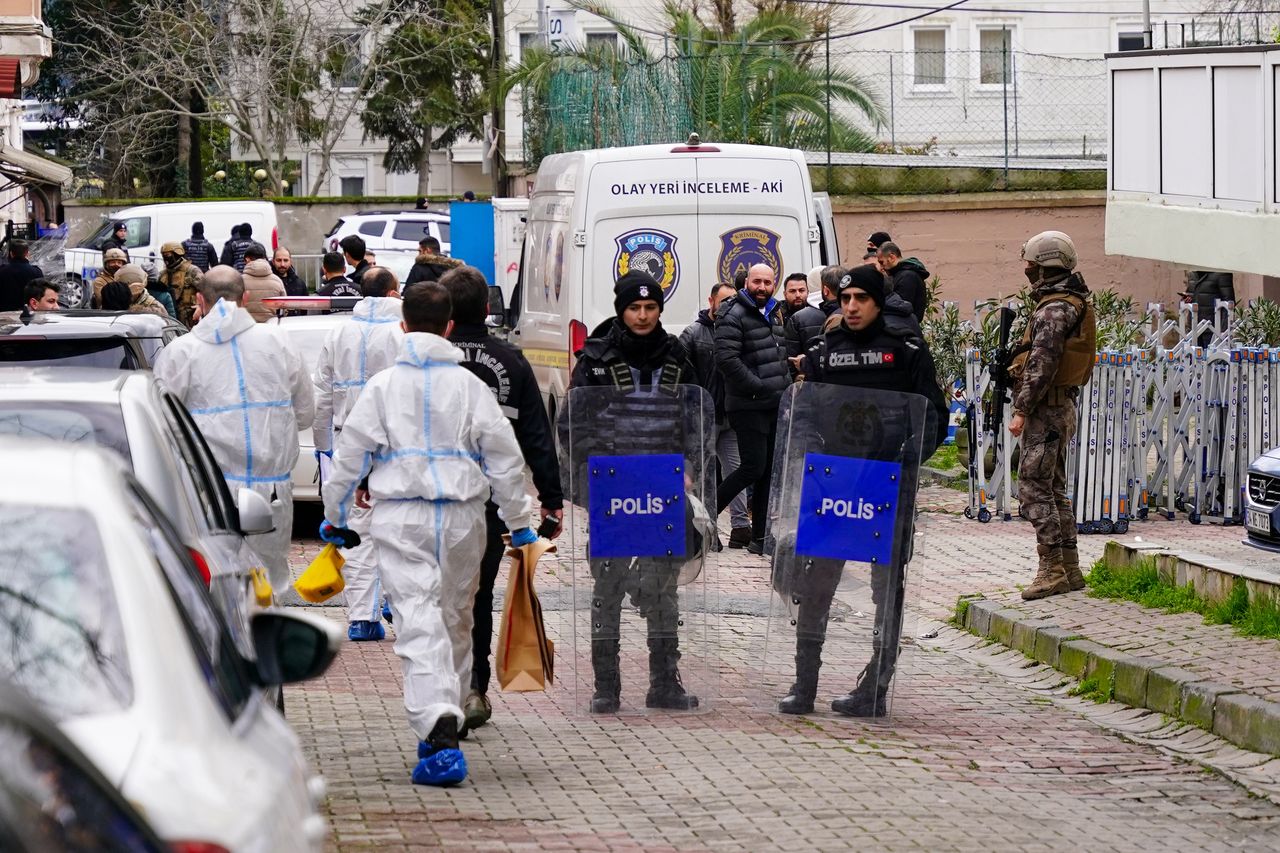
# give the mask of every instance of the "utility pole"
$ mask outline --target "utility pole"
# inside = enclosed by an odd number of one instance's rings
[[[1143,49],[1149,50],[1153,49],[1153,32],[1151,19],[1150,0],[1143,0]]]
[[[492,167],[490,171],[493,198],[507,195],[507,164],[505,156],[506,141],[505,136],[505,97],[504,93],[505,69],[505,0],[490,0],[491,6],[492,39],[491,60],[491,95]]]

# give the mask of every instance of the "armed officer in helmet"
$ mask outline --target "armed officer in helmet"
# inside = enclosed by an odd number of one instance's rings
[[[1092,302],[1083,277],[1075,270],[1078,254],[1068,234],[1047,230],[1029,239],[1022,248],[1025,273],[1037,301],[1019,345],[1013,349],[1009,373],[1014,383],[1010,432],[1021,440],[1018,493],[1023,515],[1032,522],[1037,537],[1038,569],[1033,581],[1021,594],[1026,601],[1082,589],[1086,586],[1079,566],[1074,511],[1067,496],[1066,451],[1075,433],[1077,420],[1076,399],[1092,373],[1096,351],[1096,326]]]
[[[627,393],[624,404],[615,403],[596,416],[602,424],[595,434],[616,436],[615,447],[592,447],[592,453],[610,452],[643,453],[670,447],[672,426],[683,422],[674,386],[696,380],[684,345],[661,326],[664,292],[652,275],[634,269],[615,281],[615,317],[598,326],[579,352],[570,387],[610,386]],[[620,707],[621,678],[619,662],[622,601],[628,594],[647,621],[650,679],[646,707],[687,710],[698,707],[698,698],[684,690],[679,673],[678,582],[683,560],[646,557],[634,560],[601,558],[589,559],[593,577],[591,654],[595,684],[591,707],[592,713],[615,713]],[[574,495],[574,501],[584,506],[584,494]],[[576,479],[585,483],[585,470]]]
[[[947,408],[928,346],[909,324],[886,321],[886,277],[875,265],[854,266],[838,281],[840,310],[829,318],[822,333],[794,363],[803,380],[879,391],[909,393],[925,397],[930,406],[920,459],[928,459],[947,436]],[[774,568],[775,589],[795,597],[799,603],[796,625],[796,680],[789,695],[778,704],[781,713],[800,714],[812,713],[831,603],[843,572],[844,560],[787,558],[779,556]],[[874,565],[870,577],[875,614],[872,656],[854,689],[831,703],[832,710],[848,716],[877,717],[885,715],[887,693],[895,669],[902,625],[905,567],[910,541],[903,543],[903,556],[892,565]],[[903,419],[894,419],[879,411],[880,425],[840,423],[843,413],[830,412],[835,421],[821,430],[834,443],[872,458],[909,444]]]

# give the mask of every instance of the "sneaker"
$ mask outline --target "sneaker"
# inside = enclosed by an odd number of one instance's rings
[[[463,705],[464,715],[464,728],[468,730],[477,729],[487,724],[492,714],[491,704],[486,695],[473,688],[467,697]]]
[[[747,548],[752,539],[750,527],[734,527],[731,531],[728,544],[728,548],[737,549]]]
[[[385,630],[380,622],[364,620],[349,622],[348,639],[355,642],[378,641],[385,639]]]

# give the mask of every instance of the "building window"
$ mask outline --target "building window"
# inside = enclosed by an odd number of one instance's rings
[[[914,63],[913,82],[914,86],[945,86],[947,82],[946,75],[946,39],[947,31],[943,29],[918,29],[913,32],[913,59]]]
[[[979,67],[979,84],[986,86],[1004,86],[1012,76],[1012,30],[1003,29],[984,29],[979,31],[980,62]]]
[[[364,195],[364,177],[342,177],[340,180],[340,195],[344,197],[356,197]]]
[[[330,41],[327,69],[338,88],[357,88],[360,84],[363,68],[363,58],[361,54],[361,34],[356,32],[335,34]]]
[[[616,50],[618,46],[618,37],[617,33],[611,32],[588,32],[585,37],[586,45],[588,48],[597,47],[607,47]]]
[[[532,32],[522,32],[518,34],[519,42],[519,51],[520,57],[522,60],[527,50],[538,45],[539,41],[539,34]]]

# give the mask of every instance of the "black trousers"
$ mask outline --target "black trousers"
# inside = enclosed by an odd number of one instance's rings
[[[480,580],[473,607],[473,661],[471,687],[483,694],[487,692],[491,677],[490,657],[493,631],[493,600],[494,588],[505,549],[502,537],[507,528],[499,517],[497,505],[489,500],[486,504],[486,545],[481,564]]]
[[[770,486],[774,457],[774,447],[778,413],[776,409],[760,411],[740,411],[727,413],[728,420],[737,435],[741,465],[723,480],[717,491],[717,516],[745,488],[752,486],[751,506],[753,539],[762,540],[765,534]]]

